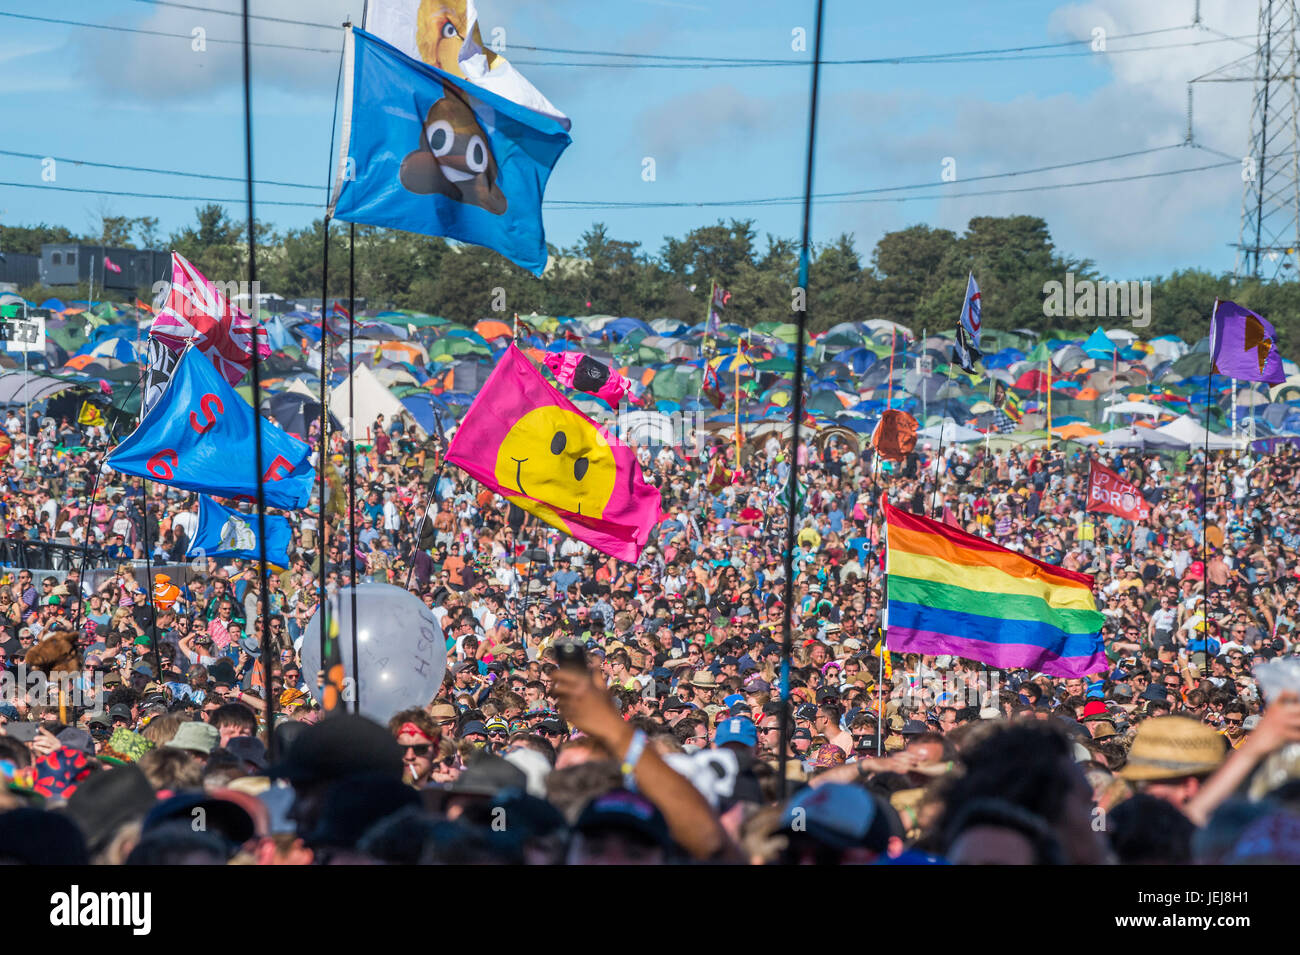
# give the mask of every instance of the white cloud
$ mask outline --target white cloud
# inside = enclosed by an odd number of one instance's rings
[[[1153,0],[1139,4],[1116,0],[1062,6],[1048,19],[1051,34],[1064,38],[1090,39],[1095,26],[1106,30],[1109,50],[1090,59],[1048,61],[1107,70],[1104,82],[1076,93],[1053,93],[1049,82],[1010,101],[996,101],[974,94],[927,102],[925,127],[881,137],[879,122],[851,140],[849,150],[837,145],[823,153],[859,155],[873,143],[873,173],[881,186],[935,179],[937,187],[925,193],[981,191],[1139,175],[1224,162],[1224,157],[1189,147],[1025,177],[963,183],[968,177],[1138,151],[1182,142],[1186,131],[1187,82],[1253,50],[1253,40],[1123,54],[1116,50],[1134,46],[1163,46],[1255,34],[1255,5],[1224,0],[1202,2],[1203,28],[1118,40],[1112,37],[1190,23],[1191,5],[1183,0]],[[822,236],[830,226],[855,231],[864,250],[885,231],[921,221],[960,232],[973,215],[1031,214],[1045,218],[1061,253],[1092,258],[1103,271],[1120,278],[1135,278],[1168,268],[1171,261],[1220,270],[1232,267],[1242,193],[1239,164],[1217,170],[1095,186],[919,203],[825,206],[818,210]],[[1248,151],[1252,83],[1196,84],[1194,96],[1194,141],[1236,157]],[[938,184],[940,158],[955,157],[959,181],[949,187]],[[818,182],[834,181],[837,165],[829,160],[831,173]],[[862,171],[848,181],[863,182]]]
[[[171,103],[238,89],[242,81],[242,50],[239,42],[242,36],[240,17],[162,7],[145,17],[100,15],[95,21],[154,33],[110,32],[77,28],[72,31],[73,58],[79,65],[80,78],[115,105],[143,108],[162,102]],[[253,46],[251,69],[255,89],[290,89],[303,95],[332,96],[339,60],[338,52],[312,52],[298,47],[332,51],[342,50],[342,31],[256,20],[249,31]],[[265,13],[329,24],[342,23],[355,0],[321,0],[305,8],[311,13],[304,17],[302,7],[270,8]]]

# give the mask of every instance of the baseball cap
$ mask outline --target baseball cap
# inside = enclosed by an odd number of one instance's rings
[[[605,831],[614,831],[634,834],[655,845],[666,847],[673,845],[665,818],[654,805],[642,796],[622,788],[609,791],[591,800],[580,814],[572,829],[577,833],[589,833]]]
[[[721,746],[727,743],[738,743],[751,747],[757,746],[757,730],[752,720],[746,716],[733,716],[719,722],[715,732],[715,745]]]
[[[804,789],[791,800],[783,814],[782,827],[790,831],[804,832],[813,841],[833,848],[844,849],[859,847],[885,852],[891,834],[888,821],[871,794],[858,785],[842,783],[828,783],[820,787]]]

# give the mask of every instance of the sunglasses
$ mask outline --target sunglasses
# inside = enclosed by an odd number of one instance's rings
[[[498,730],[491,730],[486,735],[490,738],[507,738],[509,734],[508,731]]]
[[[404,747],[405,751],[412,753],[417,758],[427,756],[432,747],[432,744],[427,743],[423,744],[411,745]]]

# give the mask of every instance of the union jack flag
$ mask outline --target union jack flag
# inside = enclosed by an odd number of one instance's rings
[[[268,357],[271,352],[265,329],[258,327],[246,313],[234,306],[182,255],[172,252],[173,275],[170,288],[152,323],[149,335],[179,354],[189,341],[205,355],[232,386],[239,382],[251,365],[253,337],[256,333],[260,357]]]

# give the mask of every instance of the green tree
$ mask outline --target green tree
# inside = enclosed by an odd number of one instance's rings
[[[955,234],[947,230],[918,225],[883,236],[876,245],[872,260],[878,279],[867,302],[872,313],[863,318],[885,318],[905,324],[911,324],[927,292],[934,288],[939,278],[938,271],[958,241]]]

